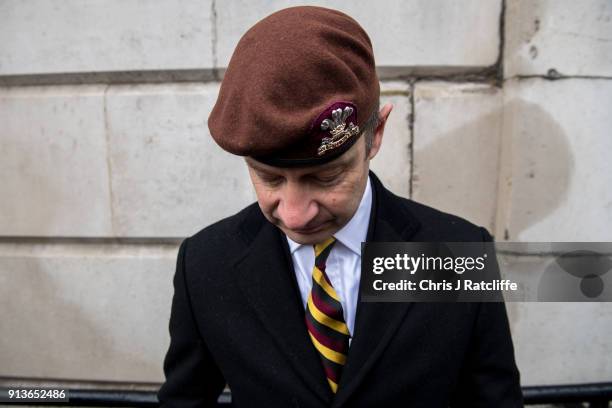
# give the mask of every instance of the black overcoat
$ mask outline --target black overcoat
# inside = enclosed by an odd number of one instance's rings
[[[235,215],[209,226],[183,242],[179,250],[170,323],[171,342],[164,363],[166,380],[157,395],[163,407],[202,407],[214,405],[226,382],[231,388],[233,405],[239,407],[491,407],[522,407],[522,395],[504,303],[358,303],[354,334],[337,394],[333,395],[327,383],[319,357],[309,337],[304,320],[304,310],[284,234],[264,218],[256,203]],[[368,241],[486,241],[492,239],[486,230],[462,219],[394,195],[384,188],[376,176],[371,172],[373,201]]]

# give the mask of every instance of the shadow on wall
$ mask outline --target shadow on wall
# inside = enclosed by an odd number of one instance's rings
[[[497,231],[503,231],[503,240],[518,240],[522,232],[547,217],[566,199],[574,171],[574,160],[567,136],[552,116],[537,105],[516,99],[512,100],[504,105],[504,148],[502,152],[502,165],[500,175],[500,194]],[[555,238],[551,233],[550,240],[554,242]],[[566,220],[558,220],[560,224]]]
[[[497,235],[496,240],[515,240],[522,231],[548,216],[566,198],[574,166],[567,137],[553,117],[537,105],[514,99],[503,105],[502,110],[492,110],[474,120],[441,135],[434,141],[415,151],[415,161],[413,183],[414,199],[447,212],[453,213],[485,227]]]

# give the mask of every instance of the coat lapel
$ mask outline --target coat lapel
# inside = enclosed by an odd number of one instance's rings
[[[292,266],[286,243],[277,228],[265,220],[249,247],[236,263],[238,285],[281,351],[286,356],[293,367],[310,389],[328,406],[331,401],[332,393],[325,379],[325,375],[319,358],[308,335],[305,323],[305,314]]]
[[[375,364],[401,323],[412,303],[381,303],[363,302],[359,300],[357,306],[354,334],[349,351],[347,362],[343,370],[338,390],[333,402],[333,407],[340,407],[360,384],[370,368]],[[371,242],[398,242],[409,241],[419,227],[419,223],[414,216],[407,211],[398,198],[384,188],[376,176],[371,171],[370,176],[373,189],[373,202],[367,240]],[[361,285],[366,280],[361,279]]]

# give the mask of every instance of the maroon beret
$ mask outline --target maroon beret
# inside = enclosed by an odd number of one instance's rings
[[[225,73],[217,101],[207,121],[212,137],[224,149],[234,154],[251,157],[274,166],[312,165],[329,161],[346,151],[359,137],[364,124],[378,105],[379,85],[371,42],[367,34],[354,19],[338,11],[314,6],[299,6],[278,11],[258,22],[245,33],[238,43]]]

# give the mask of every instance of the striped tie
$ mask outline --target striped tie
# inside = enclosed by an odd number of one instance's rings
[[[313,285],[307,302],[306,315],[306,323],[311,339],[321,358],[328,382],[334,395],[337,390],[341,373],[346,361],[350,335],[344,319],[342,307],[338,296],[325,272],[327,258],[336,240],[332,237],[322,243],[314,246],[315,254],[315,265],[313,271]]]

